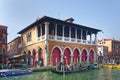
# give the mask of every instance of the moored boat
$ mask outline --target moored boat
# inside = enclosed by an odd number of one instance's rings
[[[86,70],[86,68],[82,68],[84,69],[78,70],[67,71],[55,70],[51,70],[51,72],[58,74],[64,74],[77,73],[82,72]]]
[[[30,69],[22,69],[24,70],[16,69],[7,69],[3,70],[0,70],[0,77],[13,76],[19,75],[30,74],[32,73],[32,70]]]
[[[116,68],[120,69],[120,65],[102,65],[103,68],[112,68],[110,69]]]

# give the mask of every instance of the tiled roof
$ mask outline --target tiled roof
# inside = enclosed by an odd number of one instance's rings
[[[46,16],[43,16],[43,17],[36,21],[31,24],[19,32],[17,33],[20,34],[21,34],[26,31],[39,24],[46,21],[47,22],[54,22],[63,24],[69,26],[73,26],[78,27],[85,30],[91,31],[96,33],[100,31],[101,31],[101,30],[93,28],[92,28],[85,26],[73,23],[67,22],[63,20],[58,19]]]

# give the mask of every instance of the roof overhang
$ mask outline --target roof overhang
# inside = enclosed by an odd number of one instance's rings
[[[53,18],[46,16],[45,16],[40,19],[31,24],[22,30],[17,33],[20,34],[21,34],[35,26],[40,24],[44,22],[54,22],[63,24],[67,26],[79,27],[80,28],[84,30],[91,31],[95,33],[100,32],[98,31],[103,31],[98,29],[97,29],[85,26],[73,23],[67,22],[63,20]]]

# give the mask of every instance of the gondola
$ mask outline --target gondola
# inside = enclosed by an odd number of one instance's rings
[[[53,70],[50,71],[57,74],[68,74],[73,73],[77,73],[81,72],[86,71],[86,68],[82,68],[84,69],[78,70],[66,71],[56,70],[55,69]]]
[[[13,76],[19,75],[30,74],[32,73],[32,70],[30,69],[22,69],[24,70],[16,69],[8,69],[4,70],[0,70],[0,77]]]

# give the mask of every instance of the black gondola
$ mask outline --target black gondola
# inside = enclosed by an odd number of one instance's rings
[[[86,68],[84,68],[80,70],[67,71],[54,70],[51,70],[51,72],[58,74],[68,74],[73,73],[77,73],[81,72],[86,71]]]

